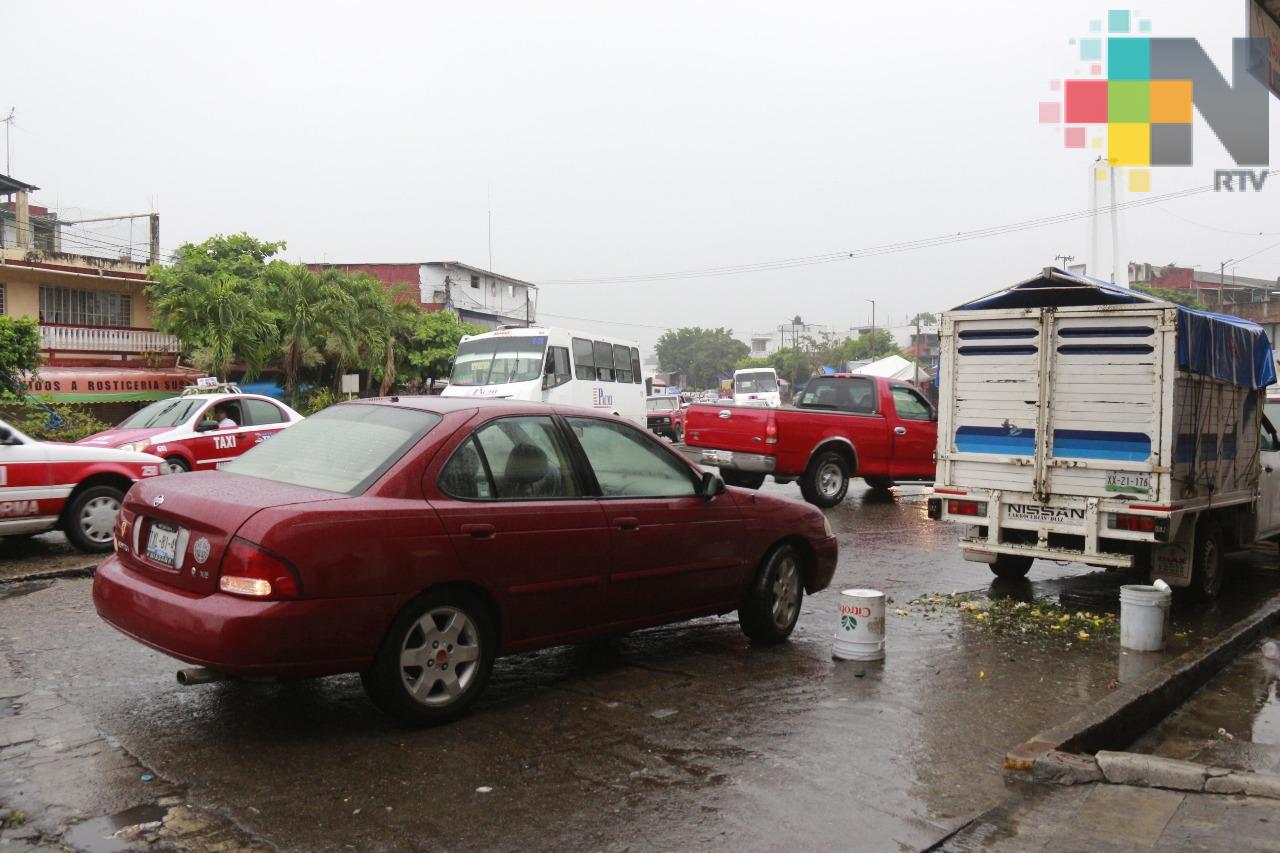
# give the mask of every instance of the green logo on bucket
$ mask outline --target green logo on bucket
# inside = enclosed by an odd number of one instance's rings
[[[849,631],[855,630],[857,627],[857,618],[851,615],[845,614],[841,616],[841,625],[842,629]]]

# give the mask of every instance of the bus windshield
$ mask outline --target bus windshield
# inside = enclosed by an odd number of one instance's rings
[[[460,343],[450,379],[451,384],[459,386],[475,386],[504,384],[529,381],[539,378],[542,374],[546,337],[511,336],[505,337],[482,338]]]
[[[778,388],[776,374],[769,372],[754,372],[738,374],[735,379],[734,391],[739,394],[748,393],[763,393],[776,392]]]

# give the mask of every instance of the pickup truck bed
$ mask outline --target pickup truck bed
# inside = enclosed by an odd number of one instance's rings
[[[851,476],[863,477],[871,487],[887,488],[896,482],[933,482],[937,415],[924,397],[908,383],[877,377],[854,375],[834,375],[813,378],[793,407],[773,408],[716,404],[695,404],[686,411],[684,453],[697,464],[718,466],[727,484],[758,488],[770,474],[780,483],[798,481],[806,501],[821,507],[833,507],[844,499]]]

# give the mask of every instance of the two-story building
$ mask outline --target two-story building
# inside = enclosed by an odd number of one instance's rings
[[[401,263],[314,263],[307,266],[316,272],[333,267],[350,274],[365,273],[373,276],[389,288],[400,285],[416,289],[419,306],[428,311],[453,310],[462,320],[487,329],[508,325],[529,326],[536,320],[537,286],[532,283],[455,261],[432,261]]]
[[[0,314],[37,319],[40,328],[42,368],[29,382],[30,391],[45,400],[95,404],[95,414],[109,422],[134,409],[136,404],[178,394],[199,372],[178,366],[179,341],[155,329],[144,290],[149,263],[157,259],[157,218],[153,218],[150,256],[136,260],[65,251],[71,244],[101,248],[104,255],[113,250],[106,242],[81,243],[63,232],[69,226],[48,209],[30,204],[30,194],[39,188],[0,174]]]

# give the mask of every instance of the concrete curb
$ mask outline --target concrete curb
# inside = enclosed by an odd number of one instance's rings
[[[1003,765],[1007,775],[1034,776],[1036,762],[1053,752],[1074,753],[1093,753],[1127,746],[1147,729],[1166,716],[1253,643],[1280,619],[1280,595],[1274,595],[1254,614],[1238,622],[1207,643],[1182,654],[1130,684],[1124,685],[1063,723],[1037,735],[1007,753]]]
[[[1271,773],[1239,771],[1153,755],[1103,750],[1092,757],[1053,752],[1037,758],[1033,775],[1035,781],[1069,785],[1101,782],[1199,793],[1234,794],[1280,799],[1280,776]]]
[[[52,570],[43,572],[39,571],[10,577],[0,577],[0,585],[50,579],[92,577],[96,569],[96,564],[77,568]]]

